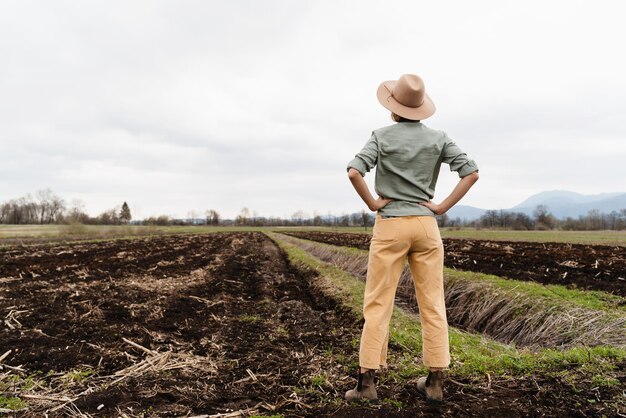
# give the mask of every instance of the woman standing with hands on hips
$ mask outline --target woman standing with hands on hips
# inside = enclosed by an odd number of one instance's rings
[[[435,216],[444,214],[461,199],[478,179],[478,166],[443,132],[429,128],[420,121],[433,115],[436,107],[426,93],[422,79],[415,74],[404,74],[397,80],[385,81],[379,86],[377,94],[379,102],[390,111],[394,124],[375,130],[363,148],[348,165],[348,176],[356,191],[371,211],[377,212],[370,248],[363,311],[365,320],[360,343],[358,380],[356,388],[345,393],[346,400],[378,400],[374,380],[376,370],[386,366],[389,326],[399,279],[407,257],[413,277],[422,327],[423,349],[423,362],[429,369],[428,376],[418,379],[417,388],[429,401],[441,402],[443,397],[443,385],[450,361],[448,333],[443,284],[443,246]],[[462,178],[448,197],[439,204],[432,202],[441,163],[445,163]],[[378,198],[372,196],[362,176],[376,166],[375,188]]]

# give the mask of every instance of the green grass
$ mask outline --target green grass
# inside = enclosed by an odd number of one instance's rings
[[[16,392],[29,391],[36,388],[43,388],[46,386],[46,382],[42,377],[40,371],[27,376],[21,375],[13,375],[3,376],[0,380],[0,392],[10,392],[8,391]]]
[[[542,303],[547,307],[551,306],[574,305],[582,308],[609,311],[613,311],[622,315],[626,310],[626,298],[608,292],[583,290],[569,288],[563,285],[545,285],[536,282],[510,279],[488,274],[466,271],[461,271],[450,268],[444,268],[444,274],[448,280],[463,280],[483,282],[497,287],[507,292],[524,294],[535,300],[542,299]],[[318,246],[331,248],[335,251],[367,255],[368,251],[350,247],[342,247],[324,243],[312,242]],[[274,238],[279,238],[273,235]]]
[[[188,233],[192,232],[203,233],[232,230],[243,230],[244,228],[235,227],[231,228],[214,227],[206,226],[154,226],[150,225],[142,226],[116,225],[118,226],[72,224],[74,225],[0,225],[0,239],[7,238],[66,238],[76,236],[98,237],[115,236],[151,235],[158,234],[167,234]],[[249,228],[245,230],[253,230]]]
[[[449,228],[441,228],[441,235],[445,238],[455,238],[512,241],[545,242],[570,243],[600,245],[611,245],[626,246],[626,231],[519,231],[505,230],[463,229],[457,230]]]
[[[252,315],[244,314],[239,317],[240,320],[244,322],[253,323],[261,321],[261,317],[258,315]]]
[[[64,225],[0,225],[0,239],[15,238],[70,238],[74,236],[101,237],[110,237],[145,235],[197,233],[199,234],[219,232],[256,232],[294,230],[290,227],[264,227],[242,226],[218,226],[196,225],[169,226],[141,225],[84,225],[80,224]]]
[[[16,411],[27,407],[27,403],[17,397],[8,397],[0,395],[0,408],[8,409]]]
[[[325,376],[320,374],[319,374],[311,377],[310,380],[311,385],[318,386],[323,386],[325,385],[327,380]]]
[[[535,299],[539,298],[544,300],[546,307],[565,303],[575,305],[584,308],[590,309],[612,311],[610,310],[626,311],[626,298],[621,296],[601,291],[594,291],[573,289],[560,285],[545,285],[534,282],[509,279],[487,274],[465,271],[460,271],[449,268],[444,268],[444,273],[449,279],[456,279],[486,282],[510,292],[517,292],[525,294]]]
[[[46,238],[63,237],[75,235],[109,235],[132,234],[140,231],[136,227],[124,226],[107,226],[85,225],[74,224],[76,225],[0,225],[0,238]]]
[[[371,233],[372,228],[354,227],[273,227],[225,226],[121,226],[77,225],[0,225],[0,240],[10,238],[32,238],[117,237],[164,234],[230,232],[253,231],[267,232],[272,231],[314,231],[352,233]],[[443,238],[455,238],[539,242],[553,242],[626,246],[626,231],[527,231],[493,230],[466,228],[461,229],[441,228]]]
[[[584,367],[586,373],[610,377],[607,373],[613,370],[615,363],[626,360],[626,350],[615,347],[604,346],[590,347],[577,347],[565,350],[553,349],[545,349],[535,352],[500,343],[480,335],[469,333],[450,327],[449,335],[452,360],[451,373],[456,376],[481,379],[487,374],[496,376],[515,375],[526,375],[538,372],[551,373],[565,373]],[[362,281],[338,268],[320,261],[301,249],[280,240],[278,236],[271,234],[272,238],[285,250],[291,262],[302,268],[316,270],[320,275],[320,285],[353,310],[355,315],[361,316],[364,286]],[[418,318],[395,306],[390,327],[390,341],[403,347],[404,355],[398,359],[395,372],[400,378],[409,379],[424,373],[425,368],[413,360],[421,356],[421,328]]]
[[[604,387],[618,386],[622,383],[617,379],[613,378],[608,378],[604,376],[600,375],[595,375],[592,380],[593,386]]]
[[[74,370],[67,373],[60,378],[64,380],[69,383],[72,382],[80,383],[95,373],[94,369],[87,369],[83,370]]]

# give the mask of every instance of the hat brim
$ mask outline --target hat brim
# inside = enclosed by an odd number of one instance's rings
[[[412,120],[423,120],[433,115],[436,111],[436,107],[427,93],[424,93],[424,101],[420,107],[408,107],[399,103],[390,95],[397,80],[389,80],[380,84],[377,91],[377,97],[382,106],[383,106],[394,113],[404,118]]]

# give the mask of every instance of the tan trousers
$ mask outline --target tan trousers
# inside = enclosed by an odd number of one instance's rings
[[[428,367],[445,368],[449,366],[450,361],[448,333],[443,284],[443,245],[435,218],[430,216],[413,216],[389,218],[384,219],[377,215],[370,246],[363,312],[365,321],[360,344],[360,366],[369,369],[376,369],[387,364],[387,349],[389,334],[389,325],[393,309],[396,290],[407,257],[412,274],[419,308],[422,327],[423,351],[423,362]]]

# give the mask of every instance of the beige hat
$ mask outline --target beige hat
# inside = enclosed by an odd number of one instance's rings
[[[384,81],[378,88],[377,95],[379,102],[386,108],[396,114],[404,118],[412,120],[423,120],[433,115],[436,109],[434,104],[425,91],[425,87],[423,81],[419,76],[412,74],[404,74],[397,80]]]

